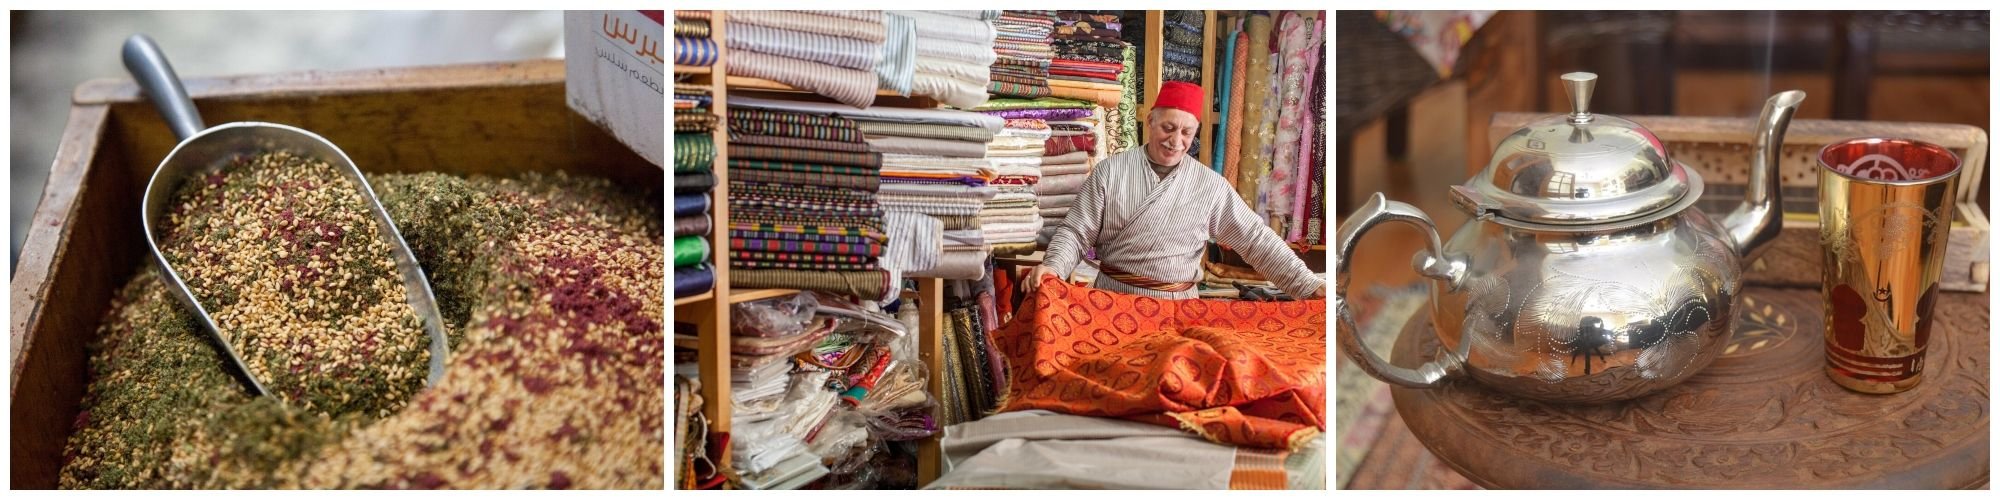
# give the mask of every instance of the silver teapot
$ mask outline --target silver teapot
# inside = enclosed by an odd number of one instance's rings
[[[1335,302],[1341,326],[1338,337],[1341,352],[1377,379],[1405,387],[1431,388],[1461,374],[1509,394],[1547,401],[1589,403],[1631,399],[1669,387],[1708,366],[1721,353],[1733,329],[1745,265],[1778,235],[1781,216],[1777,167],[1784,133],[1804,92],[1788,91],[1769,97],[1758,120],[1744,202],[1718,222],[1694,205],[1704,189],[1698,173],[1671,158],[1656,135],[1629,120],[1588,111],[1595,74],[1573,72],[1562,76],[1573,112],[1532,121],[1500,142],[1485,169],[1449,194],[1455,205],[1475,216],[1441,246],[1436,227],[1421,210],[1376,193],[1338,228]],[[1346,299],[1352,253],[1364,232],[1385,221],[1411,224],[1429,232],[1428,248],[1414,257],[1413,265],[1430,283],[1431,319],[1443,347],[1434,360],[1414,369],[1394,366],[1363,345]]]

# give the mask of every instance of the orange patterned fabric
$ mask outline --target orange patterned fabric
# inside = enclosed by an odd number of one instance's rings
[[[991,334],[992,344],[1002,351],[1008,366],[1008,386],[999,411],[1042,409],[1078,415],[1122,418],[1182,428],[1219,443],[1259,448],[1292,449],[1325,429],[1325,301],[1261,302],[1192,299],[1164,300],[1072,285],[1047,276],[1011,322]]]

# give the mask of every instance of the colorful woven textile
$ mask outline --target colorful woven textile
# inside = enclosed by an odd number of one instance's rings
[[[837,141],[751,134],[731,133],[729,141],[731,146],[742,145],[752,145],[802,149],[808,149],[854,153],[865,153],[870,151],[865,143],[854,143]]]
[[[743,269],[731,271],[729,281],[734,288],[779,288],[800,289],[857,296],[866,299],[881,300],[890,298],[888,293],[895,289],[889,281],[890,274],[885,271],[820,272],[788,270]]]
[[[992,345],[1002,353],[1008,367],[1005,403],[998,411],[1043,409],[1076,415],[1114,417],[1190,429],[1213,442],[1256,448],[1293,449],[1325,429],[1325,301],[1253,302],[1196,299],[1162,300],[1071,285],[1049,276],[1009,323],[990,334]]]
[[[755,170],[806,173],[847,175],[856,176],[879,175],[879,168],[859,166],[760,160],[742,160],[731,158],[728,162],[732,172],[743,170]]]
[[[738,238],[730,235],[730,252],[743,252],[748,249],[752,252],[786,252],[786,254],[836,254],[836,256],[882,256],[882,245],[871,242],[867,244],[828,244],[828,242],[798,242],[798,240],[758,240],[758,238]]]
[[[880,269],[876,263],[801,262],[764,260],[741,257],[732,257],[731,267],[741,269],[769,269],[811,271],[866,271]]]
[[[849,152],[750,145],[742,145],[731,143],[728,150],[732,165],[739,160],[767,160],[773,162],[789,162],[855,166],[874,169],[881,167],[881,154],[872,152]]]
[[[789,232],[744,230],[729,230],[729,236],[733,238],[739,238],[773,240],[786,240],[827,243],[865,244],[871,242],[867,237],[859,236]]]
[[[862,143],[861,134],[852,120],[832,116],[738,108],[729,111],[729,129],[735,133],[762,135],[854,143]]]
[[[1226,106],[1228,118],[1223,137],[1217,140],[1218,145],[1224,148],[1223,160],[1219,162],[1223,167],[1222,177],[1233,187],[1237,184],[1240,170],[1245,116],[1243,111],[1246,100],[1246,82],[1250,79],[1246,73],[1248,68],[1250,43],[1247,32],[1237,31],[1231,43],[1233,50],[1230,60],[1228,100]]]
[[[752,182],[818,185],[866,190],[879,190],[880,175],[852,175],[806,172],[777,171],[772,170],[746,169],[741,171],[731,170],[730,175],[732,181],[737,180]]]
[[[739,231],[781,233],[822,236],[849,236],[862,237],[879,242],[886,240],[886,235],[877,229],[865,227],[807,224],[790,224],[756,223],[732,220],[730,225],[731,237],[737,236]]]

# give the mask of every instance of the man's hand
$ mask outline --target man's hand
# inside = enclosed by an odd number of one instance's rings
[[[1326,285],[1323,285],[1317,289],[1314,296],[1308,298],[1324,298],[1327,296],[1327,292]]]
[[[1044,265],[1037,265],[1029,270],[1021,287],[1026,295],[1032,295],[1037,289],[1044,276],[1052,276],[1056,273],[1051,269]]]

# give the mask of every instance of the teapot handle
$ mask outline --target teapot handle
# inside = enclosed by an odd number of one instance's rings
[[[1336,286],[1335,303],[1340,322],[1337,334],[1340,349],[1343,355],[1360,365],[1367,374],[1382,381],[1405,387],[1418,388],[1436,387],[1449,378],[1462,372],[1464,359],[1448,354],[1414,369],[1399,367],[1383,359],[1363,343],[1360,330],[1348,305],[1347,290],[1353,251],[1361,236],[1378,224],[1389,222],[1405,223],[1423,229],[1428,235],[1428,252],[1417,255],[1413,261],[1419,273],[1433,281],[1432,287],[1444,286],[1455,288],[1464,273],[1462,264],[1454,264],[1442,259],[1442,247],[1437,229],[1428,216],[1419,209],[1406,203],[1390,201],[1377,192],[1359,209],[1348,217],[1338,230],[1337,242],[1339,246],[1336,264]]]

